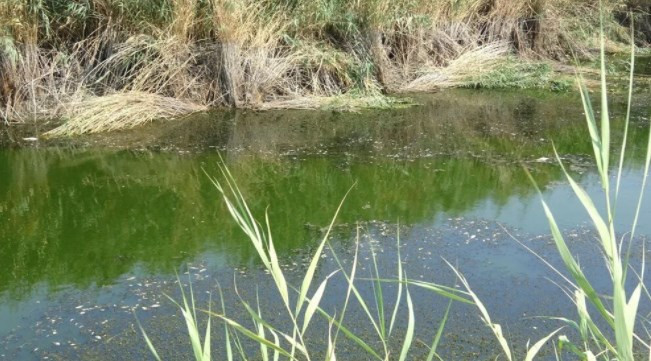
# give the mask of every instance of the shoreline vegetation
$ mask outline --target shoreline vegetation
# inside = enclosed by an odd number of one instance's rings
[[[554,64],[572,63],[576,59],[594,59],[599,48],[600,2],[589,0],[443,0],[439,1],[339,0],[308,1],[304,0],[94,0],[63,1],[45,0],[3,0],[0,5],[0,117],[6,124],[45,119],[63,119],[62,125],[45,134],[49,136],[65,136],[130,128],[157,119],[172,118],[217,107],[260,109],[305,109],[324,108],[350,110],[372,107],[384,108],[404,105],[405,99],[386,95],[430,91],[453,87],[566,89],[572,77],[559,77]],[[634,23],[641,46],[651,38],[649,6],[633,0],[603,0],[602,5],[608,52],[626,51],[631,40],[629,26]]]

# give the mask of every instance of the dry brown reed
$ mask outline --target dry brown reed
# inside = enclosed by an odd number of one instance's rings
[[[406,92],[426,92],[442,88],[465,86],[475,77],[484,75],[495,70],[499,66],[504,63],[506,57],[512,52],[509,44],[504,42],[494,42],[463,53],[457,58],[452,60],[445,66],[439,67],[435,66],[425,67],[419,70],[414,80],[404,85],[400,90]]]
[[[206,107],[177,99],[144,92],[135,92],[131,91],[98,97],[94,97],[74,103],[69,103],[65,113],[67,120],[63,125],[48,132],[46,136],[76,135],[132,128],[158,119],[166,119],[180,116],[195,112],[206,110]]]
[[[73,16],[66,13],[52,21],[52,9],[33,9],[18,0],[2,0],[0,4],[0,115],[7,121],[22,121],[32,118],[72,117],[71,122],[78,121],[80,112],[69,112],[73,108],[87,105],[98,111],[101,104],[113,109],[123,94],[138,94],[137,109],[149,105],[157,107],[160,99],[176,99],[172,108],[184,110],[223,105],[263,109],[281,107],[311,108],[332,102],[323,99],[350,93],[375,96],[380,90],[399,91],[429,91],[441,88],[466,85],[484,72],[494,71],[507,58],[563,60],[576,54],[589,56],[599,25],[599,5],[590,0],[483,0],[401,1],[378,0],[358,1],[329,0],[324,2],[264,0],[168,0],[167,8],[126,11],[131,6],[146,6],[120,0],[89,0],[91,15],[71,25]],[[125,112],[119,117],[110,117],[110,112],[97,112],[117,122],[115,127],[101,121],[97,129],[115,129],[142,123],[136,112]],[[614,40],[625,37],[623,28],[613,21],[606,21]],[[605,14],[610,14],[622,1],[604,0]],[[152,112],[156,118],[179,114],[166,108]],[[85,125],[66,128],[75,133],[96,129]],[[134,114],[131,123],[125,114]],[[154,6],[155,1],[139,3]],[[51,134],[66,134],[61,130]]]

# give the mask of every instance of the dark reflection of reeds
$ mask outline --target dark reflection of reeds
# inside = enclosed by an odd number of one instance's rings
[[[590,142],[576,136],[585,131],[580,100],[571,97],[540,92],[452,90],[433,95],[417,96],[415,100],[423,105],[402,109],[380,110],[365,110],[355,114],[323,111],[272,111],[263,113],[234,111],[206,113],[175,121],[156,123],[131,132],[82,138],[91,142],[129,148],[135,147],[157,149],[223,149],[273,155],[306,151],[310,153],[343,153],[381,155],[420,156],[429,154],[471,154],[519,160],[528,158],[533,148],[545,152],[549,149],[549,140],[555,140],[561,152],[590,154]],[[645,115],[647,105],[643,102],[635,105],[634,112]],[[614,111],[625,111],[624,105],[614,101]],[[568,137],[573,140],[561,141],[561,137]]]

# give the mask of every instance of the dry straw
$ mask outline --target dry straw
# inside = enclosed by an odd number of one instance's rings
[[[574,54],[590,56],[590,49],[598,45],[598,3],[591,0],[538,0],[348,1],[212,0],[208,1],[188,0],[152,1],[92,0],[65,7],[51,7],[52,2],[30,2],[7,0],[0,2],[0,103],[3,118],[10,121],[71,116],[69,109],[82,104],[113,104],[114,94],[130,92],[151,94],[152,98],[176,98],[176,103],[250,108],[311,107],[331,103],[320,98],[348,94],[348,101],[355,102],[355,97],[374,96],[380,91],[427,91],[454,86],[465,86],[496,68],[511,55],[523,60],[568,59]],[[611,14],[604,24],[614,40],[627,40],[628,36]],[[129,120],[125,114],[115,126],[102,125],[99,129],[117,129],[141,124],[140,117]],[[604,13],[613,14],[619,4],[615,0],[603,0]],[[75,129],[70,125],[51,134],[65,135],[62,129]],[[165,117],[177,112],[153,112]]]
[[[199,105],[172,98],[144,92],[125,92],[99,97],[95,97],[72,104],[68,104],[69,108],[67,115],[68,120],[65,124],[45,134],[50,136],[67,135],[74,135],[107,131],[130,128],[153,121],[153,120],[177,117],[191,113],[206,110],[204,106]]]

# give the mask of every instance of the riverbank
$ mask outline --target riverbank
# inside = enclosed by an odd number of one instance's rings
[[[588,60],[599,45],[599,8],[592,1],[570,0],[490,1],[392,2],[384,0],[349,2],[334,0],[319,2],[276,0],[190,0],[140,1],[112,0],[61,4],[12,1],[0,3],[0,65],[2,69],[0,92],[0,116],[7,122],[62,119],[66,122],[48,132],[50,136],[82,134],[134,127],[158,119],[172,118],[217,107],[257,109],[332,109],[389,108],[403,104],[385,95],[430,91],[453,87],[566,89],[571,83],[555,64],[569,63],[575,56]],[[610,52],[625,49],[630,41],[628,10],[641,10],[635,3],[604,1],[604,24]],[[641,26],[638,38],[643,39]]]

